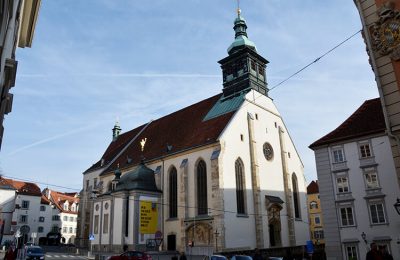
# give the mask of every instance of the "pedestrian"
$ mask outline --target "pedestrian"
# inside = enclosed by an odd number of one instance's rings
[[[258,248],[255,248],[254,251],[253,260],[263,260],[263,258]]]
[[[187,260],[185,253],[185,252],[182,251],[180,255],[179,260]]]
[[[5,254],[4,259],[5,260],[12,260],[17,259],[14,256],[14,251],[12,247],[13,246],[9,246]]]
[[[383,260],[393,260],[393,256],[390,254],[385,246],[379,246],[379,251],[381,255]]]
[[[124,244],[123,247],[123,252],[129,251],[128,250],[128,245]]]
[[[370,246],[370,250],[367,254],[366,256],[366,260],[383,260],[383,258],[381,254],[378,250],[377,244],[373,242]]]

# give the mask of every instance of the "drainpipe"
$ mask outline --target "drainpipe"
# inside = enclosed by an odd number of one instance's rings
[[[398,153],[400,154],[400,141],[399,137],[398,137],[392,133],[392,131],[388,114],[386,110],[386,103],[385,101],[381,83],[378,74],[377,76],[378,70],[378,66],[377,66],[374,52],[372,48],[372,45],[370,35],[365,19],[362,14],[362,10],[361,5],[358,0],[355,1],[359,12],[363,29],[363,31],[366,37],[364,38],[367,44],[367,46],[369,50],[369,54],[372,68],[374,72],[375,78],[377,85],[383,112],[388,136],[396,141]]]

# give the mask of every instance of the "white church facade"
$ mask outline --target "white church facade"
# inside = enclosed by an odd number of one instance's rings
[[[303,165],[281,116],[268,94],[265,71],[268,61],[258,54],[254,44],[247,38],[245,22],[239,12],[235,22],[235,40],[228,50],[229,56],[219,62],[223,71],[223,93],[209,98],[124,133],[120,134],[121,128],[116,124],[113,130],[113,140],[99,161],[83,173],[83,180],[77,238],[83,244],[90,235],[93,249],[103,251],[121,251],[124,244],[139,250],[151,246],[151,242],[161,242],[160,249],[188,251],[192,254],[207,254],[224,251],[304,245],[309,238],[306,199],[306,183],[303,171]],[[161,236],[163,240],[151,240]]]

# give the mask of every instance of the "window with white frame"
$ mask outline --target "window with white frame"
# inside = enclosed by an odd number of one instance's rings
[[[347,260],[357,260],[359,259],[358,254],[357,245],[345,245],[346,253]]]
[[[63,218],[63,221],[67,221],[68,219],[67,215],[66,217],[65,215]]]
[[[63,227],[63,233],[67,233],[67,227]]]
[[[28,217],[27,215],[21,215],[20,218],[20,222],[23,223],[27,223]]]
[[[29,209],[29,201],[25,200],[23,200],[22,203],[22,209]]]
[[[352,207],[343,207],[341,208],[340,209],[341,225],[345,227],[346,226],[354,226],[354,220],[353,211]]]
[[[379,184],[378,179],[377,172],[375,167],[369,167],[363,169],[365,180],[366,188],[368,189],[379,188]]]
[[[333,162],[336,163],[340,163],[345,161],[344,152],[342,148],[335,148],[332,150],[333,156]]]
[[[73,217],[69,217],[69,221],[72,222],[74,221],[74,218]]]
[[[372,156],[371,150],[369,142],[364,142],[359,144],[360,156],[362,158],[367,158]]]
[[[339,176],[336,178],[337,188],[337,192],[340,193],[344,193],[349,192],[349,185],[347,176]]]
[[[52,232],[59,232],[59,228],[58,225],[54,225],[53,227],[52,225]]]
[[[103,217],[103,233],[106,234],[108,233],[109,227],[109,214],[104,214]]]
[[[99,221],[99,215],[95,215],[94,220],[94,234],[98,234],[99,232],[98,233]]]
[[[64,206],[64,210],[68,210],[68,203],[65,203]]]
[[[384,209],[384,205],[382,201],[370,201],[369,204],[369,208],[371,220],[371,224],[381,224],[386,223],[386,219]]]
[[[73,227],[69,227],[69,233],[73,233]]]

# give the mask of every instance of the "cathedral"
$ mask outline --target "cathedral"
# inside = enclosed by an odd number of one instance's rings
[[[306,199],[306,186],[302,162],[280,114],[268,94],[266,75],[267,60],[258,53],[255,44],[248,39],[246,22],[239,11],[234,22],[235,39],[228,49],[228,56],[220,61],[223,77],[223,88],[221,93],[123,133],[118,123],[113,127],[113,139],[100,159],[83,173],[83,177],[77,239],[82,247],[90,243],[93,250],[121,252],[124,245],[137,250],[178,250],[193,254],[209,255],[215,252],[304,245],[309,238]]]

